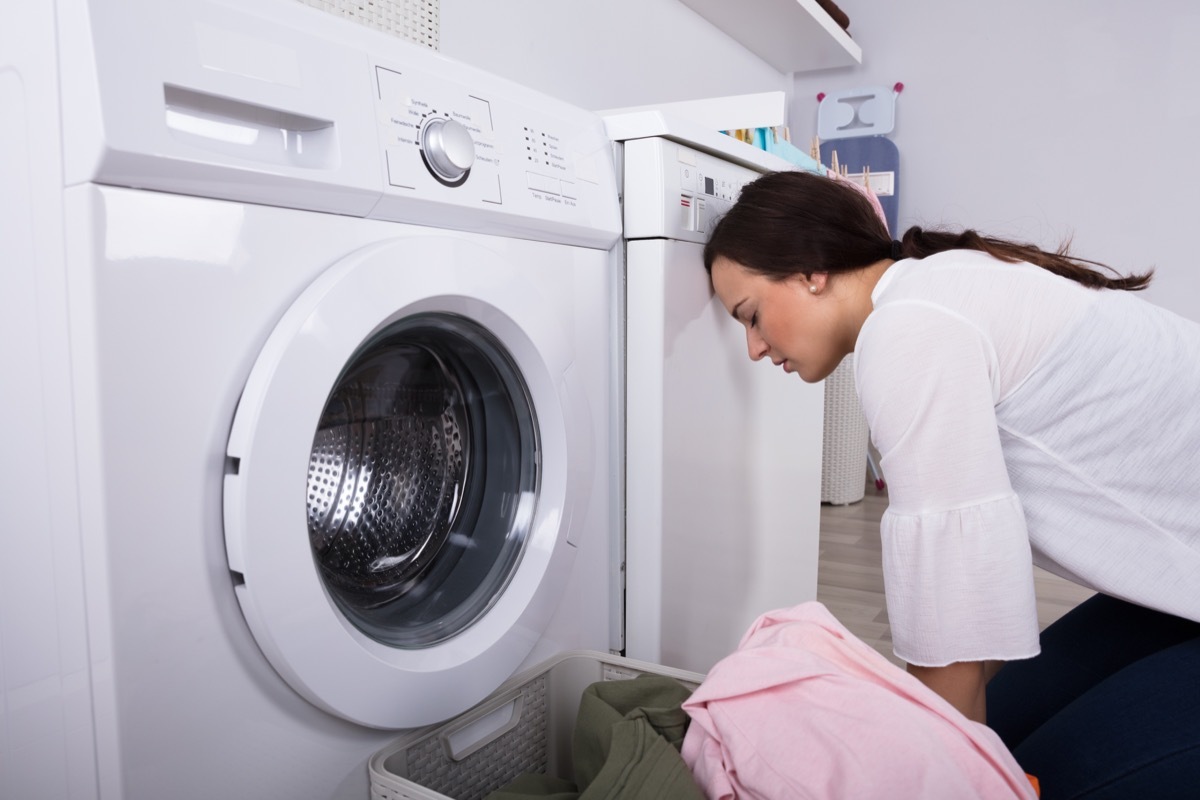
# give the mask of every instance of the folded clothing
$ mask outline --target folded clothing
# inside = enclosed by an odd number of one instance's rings
[[[1033,786],[994,731],[965,717],[940,696],[847,631],[820,603],[813,602],[763,615],[752,626],[735,652],[718,663],[682,707],[692,718],[681,754],[709,799],[740,798],[922,798],[1035,798]]]

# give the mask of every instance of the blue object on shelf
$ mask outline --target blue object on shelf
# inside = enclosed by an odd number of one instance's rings
[[[748,143],[766,152],[773,154],[806,171],[821,175],[827,174],[826,168],[812,158],[810,154],[797,148],[779,135],[777,129],[768,127],[761,127],[736,131],[725,131],[726,134],[735,135],[742,141],[749,137]]]
[[[797,148],[788,141],[776,138],[763,148],[768,152],[780,157],[806,171],[821,175],[827,174],[827,170],[807,153]]]

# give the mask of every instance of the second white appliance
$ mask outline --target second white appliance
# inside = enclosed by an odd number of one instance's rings
[[[609,115],[605,120],[610,137],[623,144],[626,348],[626,653],[629,657],[703,673],[735,648],[750,624],[761,613],[815,599],[819,535],[824,386],[809,385],[764,361],[749,360],[744,330],[715,297],[702,261],[703,245],[714,221],[734,203],[743,185],[766,172],[791,169],[790,163],[736,140],[652,111]]]

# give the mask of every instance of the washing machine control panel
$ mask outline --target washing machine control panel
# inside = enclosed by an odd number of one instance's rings
[[[625,145],[625,238],[666,238],[704,243],[715,221],[735,203],[745,185],[763,174],[764,170],[756,170],[665,138],[654,137],[629,141]]]
[[[372,217],[432,222],[445,218],[447,206],[461,214],[478,216],[484,229],[489,218],[518,235],[523,224],[601,228],[604,240],[620,233],[620,219],[611,149],[599,117],[495,78],[476,89],[442,75],[414,71],[397,64],[377,64],[373,67],[384,196]],[[430,220],[421,217],[429,209]]]

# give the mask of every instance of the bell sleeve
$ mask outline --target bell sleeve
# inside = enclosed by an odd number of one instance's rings
[[[962,661],[1024,659],[1039,653],[1039,636],[1029,540],[1021,503],[1013,490],[1006,470],[995,413],[997,394],[997,356],[989,338],[970,321],[938,305],[907,300],[884,305],[870,315],[860,334],[855,353],[856,385],[889,488],[889,507],[880,521],[887,606],[896,656],[914,665],[934,667]]]

